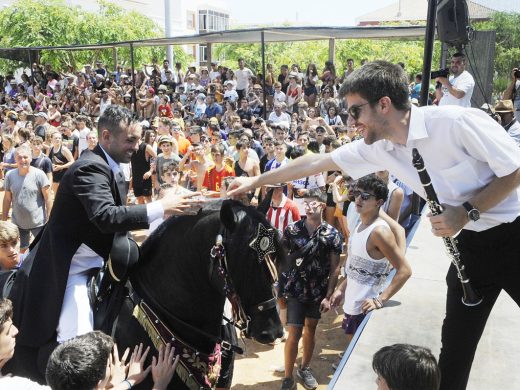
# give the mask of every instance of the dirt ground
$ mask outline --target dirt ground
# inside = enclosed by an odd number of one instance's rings
[[[284,361],[284,342],[277,345],[262,345],[250,340],[245,340],[246,351],[244,355],[235,359],[235,365],[232,389],[237,390],[247,389],[262,390],[279,389],[284,373],[275,371],[278,368],[282,369]],[[345,337],[341,327],[342,315],[338,315],[333,311],[323,315],[316,332],[316,344],[311,365],[315,377],[319,384],[318,389],[325,390],[334,373],[332,363],[339,361],[339,353],[345,349]],[[300,362],[302,351],[301,341],[297,361],[297,365]],[[304,388],[301,383],[297,384],[299,390]],[[295,369],[294,376],[298,382]]]

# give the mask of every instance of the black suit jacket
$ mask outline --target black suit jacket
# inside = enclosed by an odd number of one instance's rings
[[[66,172],[60,183],[48,223],[24,262],[19,272],[11,293],[14,306],[14,321],[19,330],[17,342],[26,346],[37,347],[45,344],[55,338],[70,266],[72,257],[83,243],[107,260],[115,233],[144,228],[148,227],[146,205],[128,207],[123,205],[126,195],[119,192],[114,175],[101,148],[97,146],[92,152],[85,152]]]

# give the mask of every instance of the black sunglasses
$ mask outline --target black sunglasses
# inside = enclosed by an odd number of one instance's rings
[[[360,196],[363,201],[366,201],[370,199],[370,197],[374,197],[375,199],[375,195],[364,191],[354,190],[353,192],[354,198],[356,198]]]
[[[350,116],[355,120],[358,120],[361,113],[361,107],[362,107],[370,103],[371,102],[366,102],[366,103],[358,105],[353,105],[349,107],[347,111]]]

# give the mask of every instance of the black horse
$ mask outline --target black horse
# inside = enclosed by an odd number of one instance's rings
[[[154,315],[179,339],[191,346],[193,350],[176,351],[183,354],[181,362],[197,365],[198,359],[193,353],[202,357],[213,353],[220,332],[225,298],[230,289],[235,292],[249,322],[246,334],[261,343],[269,343],[282,336],[283,330],[275,307],[272,287],[273,281],[270,260],[264,257],[270,243],[274,252],[268,255],[281,259],[282,253],[275,234],[269,235],[264,234],[270,227],[264,216],[252,208],[233,201],[223,201],[210,205],[194,216],[172,217],[160,226],[141,246],[141,259],[130,275],[130,281],[139,298],[124,302],[116,327],[115,338],[121,349],[141,343],[157,346],[158,327],[153,327]],[[182,363],[177,370],[183,381],[176,376],[172,382],[172,388],[204,388],[203,384],[191,382],[185,377],[191,373],[184,370]],[[225,251],[224,269],[218,264],[219,258],[214,255],[219,234]],[[152,311],[151,317],[146,317],[145,308]],[[144,307],[137,305],[140,301],[145,301]],[[151,388],[148,382],[142,388]]]
[[[234,201],[227,200],[210,203],[196,215],[171,217],[162,224],[142,244],[140,262],[130,271],[131,293],[124,301],[112,330],[120,350],[142,343],[153,348],[147,359],[149,364],[157,346],[169,342],[176,347],[176,353],[181,354],[181,359],[170,387],[176,389],[210,389],[216,379],[217,373],[208,361],[218,364],[215,347],[219,345],[225,299],[227,295],[241,314],[246,335],[262,343],[269,343],[282,336],[283,330],[276,309],[273,291],[273,281],[276,269],[271,257],[278,261],[284,257],[276,236],[264,216],[253,208]],[[15,373],[43,382],[45,364],[42,359],[42,349],[20,348],[17,344],[16,362],[11,368]],[[138,388],[151,389],[151,375]],[[50,354],[50,350],[45,352],[45,362]],[[233,347],[222,342],[223,348]]]

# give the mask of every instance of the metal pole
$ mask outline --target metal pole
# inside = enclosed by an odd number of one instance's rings
[[[428,3],[427,19],[424,50],[423,63],[422,80],[420,98],[419,102],[420,106],[426,106],[428,103],[428,95],[429,91],[431,67],[433,52],[433,47],[435,35],[437,4],[437,0],[430,0]],[[415,216],[420,214],[420,198],[415,192],[412,197],[412,212]]]
[[[263,98],[263,111],[262,109],[264,121],[266,119],[267,111],[267,102],[265,86],[266,71],[265,60],[265,33],[262,29],[261,34],[261,45],[262,67],[262,76]]]
[[[165,37],[168,38],[172,36],[171,20],[172,18],[172,9],[170,5],[170,0],[164,0],[164,4],[165,26]],[[167,56],[167,60],[169,61],[170,66],[173,66],[173,47],[172,45],[168,45],[166,49]]]
[[[112,54],[113,56],[114,71],[117,72],[117,66],[118,60],[117,47],[113,47],[112,51],[114,52]]]
[[[131,63],[132,79],[132,97],[134,101],[134,109],[135,113],[139,118],[137,107],[137,97],[135,83],[135,75],[134,54],[134,50],[133,43],[130,43],[130,59]]]
[[[427,105],[430,80],[431,67],[433,52],[433,47],[435,35],[436,16],[437,8],[437,0],[428,0],[428,6],[426,30],[423,60],[422,82],[421,87],[420,101],[419,102],[421,107]]]

